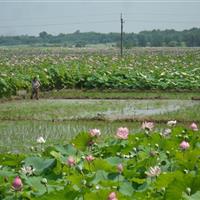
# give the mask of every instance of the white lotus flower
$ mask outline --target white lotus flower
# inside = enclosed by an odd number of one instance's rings
[[[167,128],[163,130],[162,135],[163,136],[169,136],[171,134],[172,130],[168,128]]]
[[[153,166],[155,167],[150,167],[149,171],[147,172],[144,173],[149,177],[155,177],[160,175],[161,171],[160,167],[158,166]]]
[[[170,121],[168,121],[167,124],[169,126],[175,126],[177,122],[175,119],[174,121],[172,120]]]
[[[36,169],[31,166],[23,166],[20,171],[26,175],[30,175],[29,176],[33,174],[35,170]]]
[[[37,143],[42,144],[46,142],[46,140],[41,136],[37,138]]]

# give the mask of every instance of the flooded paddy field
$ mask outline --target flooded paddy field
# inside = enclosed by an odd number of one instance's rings
[[[28,100],[22,101],[14,101],[3,103],[1,104],[0,109],[1,114],[0,116],[0,120],[32,120],[55,121],[78,120],[91,120],[95,119],[104,120],[110,120],[123,119],[121,120],[130,119],[141,119],[150,116],[166,114],[174,113],[188,110],[192,110],[193,107],[200,107],[200,101],[188,100],[126,100],[103,100],[81,99],[62,99],[46,100],[44,99],[39,101],[32,101]]]
[[[141,131],[141,125],[142,121],[149,120],[154,121],[156,131],[161,131],[163,127],[166,127],[166,122],[169,120],[177,120],[179,124],[188,124],[192,121],[198,122],[200,119],[200,101],[186,100],[179,100],[175,99],[171,100],[92,100],[84,99],[80,100],[72,99],[43,100],[35,101],[26,100],[22,101],[13,101],[2,103],[0,105],[0,151],[8,151],[17,152],[30,151],[30,147],[37,146],[36,140],[38,136],[43,136],[46,140],[46,145],[62,143],[66,143],[77,134],[83,131],[87,131],[92,128],[99,128],[104,136],[115,133],[118,127],[125,126],[129,128],[130,132],[137,132]]]

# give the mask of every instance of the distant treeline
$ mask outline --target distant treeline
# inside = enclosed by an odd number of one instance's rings
[[[0,46],[9,45],[42,45],[40,46],[51,45],[66,46],[70,47],[72,46],[79,47],[83,47],[89,44],[102,44],[111,43],[115,46],[119,46],[120,38],[120,33],[107,33],[85,32],[83,33],[78,30],[76,32],[68,34],[51,35],[44,31],[40,33],[39,32],[39,36],[30,36],[26,35],[16,36],[0,36]],[[172,47],[176,46],[199,47],[200,45],[200,28],[193,28],[189,30],[177,31],[172,29],[168,30],[160,31],[162,30],[143,31],[139,33],[124,33],[124,46],[127,48],[136,47],[134,46],[143,47],[149,46],[156,47],[167,46]]]

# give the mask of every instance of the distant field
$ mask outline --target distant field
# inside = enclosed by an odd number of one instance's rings
[[[30,90],[32,77],[37,76],[41,82],[43,91],[55,89],[91,89],[144,90],[171,90],[180,91],[184,90],[191,91],[200,91],[200,48],[137,48],[128,50],[123,58],[120,57],[117,49],[110,48],[102,49],[87,48],[83,49],[55,48],[27,48],[29,47],[13,48],[8,48],[0,48],[0,97],[6,96],[15,95],[17,91],[23,89]]]

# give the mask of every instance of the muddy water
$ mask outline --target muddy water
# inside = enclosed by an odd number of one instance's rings
[[[52,104],[55,101],[60,103],[65,104],[70,106],[75,104],[80,107],[86,104],[88,107],[92,107],[95,109],[85,110],[81,110],[81,112],[75,112],[74,115],[68,116],[61,116],[61,118],[64,117],[64,119],[87,119],[100,118],[111,120],[131,118],[139,118],[137,117],[143,118],[147,116],[153,115],[157,115],[171,112],[179,110],[184,108],[191,107],[198,104],[200,105],[200,101],[188,100],[132,100],[99,100],[89,99],[91,100],[85,99],[80,100],[74,99],[67,100],[65,99],[58,100],[50,100]]]
[[[134,118],[138,118],[138,117],[142,118],[147,116],[156,115],[167,113],[179,110],[187,107],[191,107],[200,103],[199,101],[187,100],[130,100],[132,101],[127,101],[123,108],[115,110],[108,110],[104,112],[98,113],[97,114],[102,116],[106,119],[114,120],[119,119]]]

